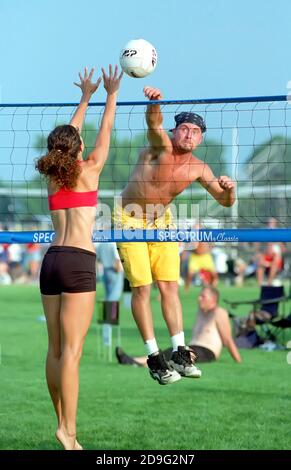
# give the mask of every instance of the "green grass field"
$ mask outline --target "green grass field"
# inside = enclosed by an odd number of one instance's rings
[[[117,365],[115,358],[111,364],[98,357],[96,314],[87,337],[81,364],[78,424],[78,437],[85,449],[131,449],[148,450],[158,449],[189,450],[212,449],[290,449],[290,378],[291,366],[287,362],[287,351],[242,350],[243,364],[234,363],[228,352],[224,350],[220,362],[202,365],[203,376],[201,380],[184,379],[175,384],[163,387],[151,379],[146,369]],[[56,422],[46,386],[44,370],[47,342],[45,323],[37,320],[42,311],[38,290],[35,286],[0,287],[0,338],[1,354],[0,377],[1,384],[0,407],[0,449],[60,449],[54,437]],[[121,313],[122,345],[129,354],[144,354],[144,348],[129,311],[123,308]],[[191,326],[194,318],[198,288],[194,288],[187,296],[181,292],[184,314],[186,338],[189,339]],[[156,328],[156,336],[162,348],[169,346],[167,331],[159,310],[156,291],[152,291]],[[254,287],[243,288],[221,287],[221,297],[238,300],[257,297],[258,289]],[[103,296],[100,287],[98,297]]]

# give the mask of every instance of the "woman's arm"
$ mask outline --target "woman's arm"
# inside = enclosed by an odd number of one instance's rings
[[[107,76],[104,69],[102,68],[104,87],[107,92],[107,96],[105,108],[102,119],[100,128],[96,140],[94,150],[89,155],[87,159],[96,165],[99,171],[102,169],[108,156],[110,143],[111,131],[114,123],[116,107],[117,96],[123,72],[118,75],[118,68],[116,65],[113,73],[111,64],[109,67],[109,75]]]
[[[77,86],[82,90],[82,94],[79,106],[77,108],[70,122],[70,124],[78,129],[81,134],[81,132],[83,123],[88,105],[90,99],[93,94],[98,88],[102,79],[100,76],[95,84],[91,81],[94,72],[94,68],[92,68],[89,74],[86,66],[83,77],[79,72],[80,83],[73,82]]]

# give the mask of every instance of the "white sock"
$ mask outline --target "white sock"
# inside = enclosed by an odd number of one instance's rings
[[[155,338],[145,341],[145,345],[147,353],[148,356],[152,354],[157,353],[159,350],[157,343]]]
[[[173,350],[173,351],[177,351],[178,350],[178,346],[185,346],[185,342],[184,333],[182,330],[181,332],[171,337],[172,344]]]

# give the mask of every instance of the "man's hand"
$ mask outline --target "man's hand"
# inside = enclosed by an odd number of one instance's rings
[[[149,103],[146,107],[146,120],[148,129],[147,138],[148,136],[149,146],[153,149],[152,154],[152,159],[159,159],[160,163],[165,157],[173,148],[172,143],[167,133],[163,128],[163,118],[160,104],[157,102],[162,99],[162,94],[160,90],[156,88],[148,87],[144,87],[143,91],[145,96],[149,99]],[[156,103],[152,103],[151,101],[157,101]]]
[[[99,77],[96,83],[92,82],[92,77],[94,72],[94,68],[92,68],[88,76],[88,71],[87,67],[85,67],[84,74],[84,76],[79,72],[80,83],[78,83],[74,82],[75,85],[79,87],[82,91],[83,95],[83,97],[89,100],[91,96],[98,88],[102,79],[103,78]]]
[[[144,87],[143,91],[145,96],[150,100],[161,100],[163,97],[161,92],[159,89],[150,87]]]
[[[218,183],[220,187],[224,190],[231,190],[235,188],[235,184],[229,177],[225,176],[220,176],[218,179]]]

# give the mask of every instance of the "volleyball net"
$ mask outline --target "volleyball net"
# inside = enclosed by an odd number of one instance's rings
[[[112,135],[108,160],[100,176],[99,199],[93,237],[94,241],[118,241],[122,240],[139,241],[228,241],[232,242],[249,241],[291,241],[291,106],[286,96],[267,96],[259,97],[173,101],[160,101],[165,131],[174,128],[174,115],[184,111],[191,111],[202,115],[207,124],[207,131],[203,141],[193,154],[209,165],[215,176],[228,175],[236,182],[236,203],[231,207],[223,207],[198,183],[193,183],[174,199],[171,205],[175,228],[164,230],[122,230],[113,226],[111,220],[112,210],[120,201],[120,193],[128,182],[141,150],[148,145],[145,113],[148,102],[120,102],[117,107],[115,125]],[[48,209],[46,184],[35,171],[35,160],[46,153],[46,137],[55,126],[69,122],[77,103],[52,104],[0,104],[0,115],[1,154],[0,163],[0,243],[16,243],[50,242],[54,234]],[[87,155],[93,147],[104,109],[104,103],[94,103],[89,105],[82,135]],[[267,226],[269,218],[276,219],[277,228],[270,230]]]

